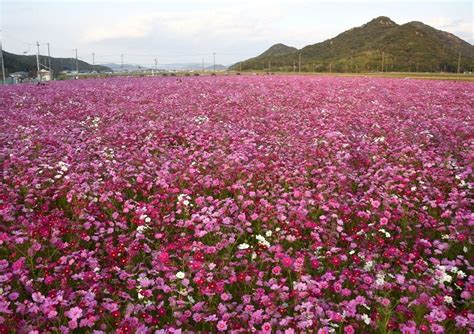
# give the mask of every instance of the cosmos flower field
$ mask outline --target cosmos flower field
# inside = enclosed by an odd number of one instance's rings
[[[191,332],[278,333],[468,333],[474,331],[473,295],[474,291],[472,229],[474,222],[474,83],[374,78],[264,76],[168,77],[98,79],[49,83],[45,86],[23,85],[0,87],[0,128],[2,175],[0,194],[0,333],[187,333]]]

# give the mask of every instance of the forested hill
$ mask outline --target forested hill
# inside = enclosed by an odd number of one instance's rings
[[[328,40],[298,49],[282,44],[276,44],[260,55],[233,65],[230,69],[239,70],[269,70],[292,71],[297,67],[301,56],[301,71],[312,71],[357,72],[382,70],[382,63],[384,71],[445,71],[456,72],[460,55],[460,68],[461,72],[474,70],[474,46],[450,33],[438,30],[421,22],[415,21],[400,25],[396,23],[387,17],[378,17],[363,25],[346,31]]]

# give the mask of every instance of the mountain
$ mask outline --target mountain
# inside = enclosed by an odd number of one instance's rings
[[[201,63],[195,62],[197,63],[181,63],[163,64],[159,65],[160,68],[168,70],[189,71],[201,71],[203,66],[203,64]],[[213,70],[214,66],[212,63],[204,63],[204,71],[208,71]],[[228,67],[220,64],[216,64],[216,71],[220,71],[228,69],[226,68]]]
[[[37,67],[36,60],[36,55],[19,55],[3,51],[4,62],[5,66],[5,71],[7,75],[11,73],[22,71],[30,73],[31,76],[36,76]],[[54,72],[57,73],[64,70],[69,70],[76,71],[76,62],[75,58],[59,58],[51,57],[51,66]],[[95,70],[101,72],[112,71],[110,68],[99,65],[94,66],[78,59],[79,71],[91,71]],[[48,64],[48,57],[41,55],[40,58],[40,63],[47,66]]]
[[[215,66],[215,70],[218,71],[223,71],[227,70],[228,67],[220,64],[216,64]],[[208,71],[212,71],[214,70],[214,66],[212,65],[205,67],[205,70]]]
[[[110,68],[114,71],[120,72],[121,70],[128,71],[151,70],[151,67],[143,66],[135,64],[123,64],[123,68],[121,64],[111,63],[107,63],[105,64],[100,64],[103,66]]]
[[[270,57],[284,55],[291,53],[298,50],[297,48],[288,46],[284,44],[280,43],[278,43],[269,48],[269,49],[260,55],[260,56],[265,57]]]
[[[387,17],[380,16],[359,27],[353,28],[325,41],[306,46],[299,50],[282,44],[275,44],[259,56],[231,65],[232,70],[268,70],[269,63],[271,71],[294,71],[298,66],[299,57],[301,57],[301,71],[363,72],[368,71],[380,71],[383,67],[383,71],[446,71],[453,72],[457,71],[459,53],[461,54],[460,71],[471,71],[474,67],[474,46],[450,33],[442,31],[416,21],[400,25],[396,23]]]
[[[183,63],[161,64],[158,65],[158,70],[166,70],[187,71],[202,71],[202,63],[195,63]],[[150,67],[142,66],[134,64],[124,64],[123,69],[127,71],[146,70],[150,70],[154,68]],[[119,64],[111,63],[103,64],[103,65],[111,68],[115,71],[121,71],[123,67]],[[216,64],[216,70],[219,71],[226,70],[227,68],[225,65]],[[205,63],[204,66],[204,70],[208,71],[213,69],[213,64]]]

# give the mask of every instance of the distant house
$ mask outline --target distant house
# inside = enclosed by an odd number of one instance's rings
[[[43,69],[41,69],[40,72],[40,81],[50,81],[51,79],[51,72],[47,70]]]
[[[10,74],[9,77],[11,77],[13,81],[14,85],[15,84],[21,83],[28,78],[28,73],[26,72],[21,71],[19,72],[15,72]]]

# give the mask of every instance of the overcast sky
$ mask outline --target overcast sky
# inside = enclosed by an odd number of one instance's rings
[[[41,54],[47,54],[46,43],[50,43],[52,56],[72,57],[74,48],[78,49],[79,58],[92,63],[92,52],[96,55],[96,63],[120,62],[120,54],[124,54],[124,62],[152,66],[155,57],[161,63],[205,62],[212,63],[212,53],[216,52],[216,62],[227,65],[259,54],[275,43],[284,43],[298,48],[325,40],[355,26],[359,26],[378,16],[388,16],[398,24],[416,20],[455,34],[473,44],[473,1],[411,1],[407,0],[389,1],[349,1],[281,0],[224,0],[114,1],[66,0],[41,1],[2,0],[1,17],[3,48],[8,51],[21,54],[34,54],[36,50],[35,41],[41,42]]]

